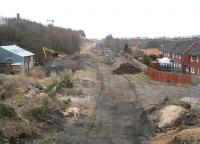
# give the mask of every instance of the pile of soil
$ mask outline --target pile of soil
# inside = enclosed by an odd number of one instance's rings
[[[119,74],[117,75],[126,74],[137,74],[141,72],[142,71],[131,64],[129,63],[124,63],[120,65],[118,69],[117,67],[117,69],[113,71],[113,74]]]

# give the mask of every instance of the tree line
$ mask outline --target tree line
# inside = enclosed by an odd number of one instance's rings
[[[63,52],[69,54],[71,54],[80,50],[81,38],[79,37],[85,37],[85,33],[81,30],[77,31],[71,29],[67,29],[59,27],[56,27],[52,25],[45,26],[41,24],[31,21],[23,19],[15,18],[6,18],[6,23],[0,25],[0,45],[10,45],[15,44],[25,49],[34,53],[37,61],[41,63],[43,63],[43,54],[42,47],[44,46],[50,49],[54,50],[58,52]]]
[[[109,48],[114,52],[117,53],[121,50],[122,50],[127,46],[128,42],[128,40],[127,39],[115,38],[111,35],[108,35],[108,37],[107,35],[103,41],[103,46]]]

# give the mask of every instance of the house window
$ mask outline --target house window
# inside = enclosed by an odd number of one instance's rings
[[[179,55],[179,59],[181,59],[181,55],[179,53],[178,57]]]
[[[199,62],[199,57],[197,55],[197,62]]]
[[[195,68],[193,67],[191,67],[191,73],[195,74],[193,73],[195,73]]]
[[[175,56],[174,52],[172,58],[176,57]]]
[[[191,62],[195,61],[194,60],[194,57],[192,55],[191,57]]]
[[[179,64],[179,68],[181,68],[181,64]]]
[[[186,68],[186,72],[189,72],[189,68],[187,66]]]
[[[198,69],[198,76],[200,73],[200,69]]]

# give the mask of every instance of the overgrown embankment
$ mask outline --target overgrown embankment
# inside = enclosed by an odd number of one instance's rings
[[[0,90],[1,88],[0,97],[0,143],[7,143],[5,142],[14,143],[23,143],[30,142],[28,143],[39,142],[45,142],[54,141],[50,137],[50,132],[58,131],[63,130],[65,121],[65,117],[63,111],[68,107],[69,103],[64,102],[58,100],[57,95],[59,93],[63,90],[74,87],[71,79],[71,71],[65,71],[58,74],[53,74],[49,77],[46,77],[45,74],[39,73],[43,71],[38,71],[38,74],[34,73],[29,77],[25,77],[20,75],[0,75]],[[49,141],[45,141],[46,138]]]

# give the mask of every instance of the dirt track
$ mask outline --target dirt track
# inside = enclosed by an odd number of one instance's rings
[[[147,105],[160,103],[164,98],[163,94],[168,97],[173,99],[178,98],[187,94],[188,90],[186,86],[179,86],[169,85],[162,83],[158,83],[151,81],[148,77],[143,74],[135,75],[113,75],[112,71],[122,63],[127,61],[122,58],[117,58],[116,62],[112,65],[107,65],[105,62],[104,64],[105,54],[102,54],[102,49],[98,48],[98,47],[87,51],[91,58],[85,63],[89,66],[95,69],[97,77],[99,81],[100,85],[96,94],[90,96],[90,100],[89,104],[92,112],[92,114],[88,117],[81,118],[75,121],[67,123],[64,132],[59,135],[59,139],[58,143],[69,144],[146,144],[151,143],[151,139],[153,134],[153,129],[147,115],[145,115],[144,110]],[[167,94],[166,91],[170,91]]]

